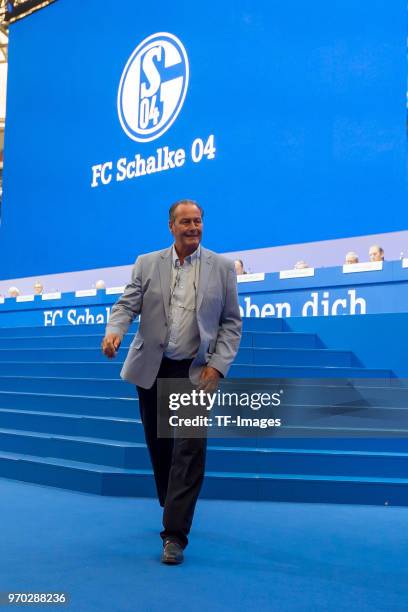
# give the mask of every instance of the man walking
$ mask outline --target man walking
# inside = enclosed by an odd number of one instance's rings
[[[139,256],[133,268],[131,281],[112,309],[101,348],[107,357],[114,357],[129,326],[137,315],[141,314],[139,329],[132,342],[120,376],[137,387],[141,417],[154,474],[160,504],[163,508],[163,546],[162,563],[177,564],[183,562],[183,550],[187,545],[195,507],[204,477],[206,446],[206,438],[157,437],[157,379],[185,378],[206,391],[216,389],[220,377],[225,376],[238,351],[242,326],[238,303],[234,262],[200,246],[203,224],[203,209],[193,200],[180,200],[171,206],[169,213],[169,227],[175,242],[170,248]]]

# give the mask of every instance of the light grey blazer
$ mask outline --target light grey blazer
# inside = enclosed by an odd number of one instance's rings
[[[131,281],[126,287],[122,295],[113,307],[105,333],[116,333],[123,336],[136,316],[141,314],[139,329],[132,341],[120,375],[125,380],[144,388],[149,388],[153,385],[158,373],[162,358],[168,331],[168,315],[170,295],[172,256],[172,247],[139,256],[133,268]],[[190,379],[197,384],[202,367],[206,364],[215,368],[225,376],[238,351],[242,329],[242,323],[238,303],[236,274],[233,262],[214,252],[201,247],[200,273],[197,294],[197,320],[200,336],[200,345],[197,354],[190,367]]]

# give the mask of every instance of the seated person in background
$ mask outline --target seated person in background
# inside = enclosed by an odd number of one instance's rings
[[[236,273],[237,275],[241,275],[246,274],[246,271],[244,269],[244,265],[242,260],[238,259],[234,261],[234,262]]]
[[[369,260],[378,262],[379,261],[384,261],[384,252],[383,248],[378,245],[372,245],[369,250]]]
[[[41,282],[40,281],[36,281],[34,285],[34,294],[37,295],[41,295],[43,292],[43,286]]]
[[[20,292],[18,288],[14,286],[13,286],[8,289],[8,293],[10,297],[16,297],[20,295]]]
[[[295,264],[294,269],[300,270],[301,269],[303,269],[310,268],[309,264],[303,260],[300,260]]]
[[[102,280],[98,280],[95,285],[95,286],[97,290],[101,290],[106,288],[105,282]]]
[[[347,264],[347,265],[359,263],[359,258],[356,252],[350,251],[346,253],[345,260],[345,264]]]

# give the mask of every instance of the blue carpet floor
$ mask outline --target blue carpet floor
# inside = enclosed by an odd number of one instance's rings
[[[408,508],[199,500],[190,545],[186,551],[186,562],[183,566],[169,567],[159,564],[161,542],[158,536],[161,514],[158,504],[150,499],[108,498],[0,479],[1,519],[0,591],[67,591],[71,597],[70,606],[35,606],[28,609],[55,609],[79,611],[212,611],[240,610],[313,611],[384,611],[408,609]]]

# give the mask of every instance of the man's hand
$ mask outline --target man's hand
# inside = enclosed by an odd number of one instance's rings
[[[103,354],[107,356],[108,358],[112,358],[116,356],[116,353],[120,346],[122,338],[119,334],[110,333],[104,337],[103,341],[101,346]]]
[[[221,374],[218,370],[210,366],[204,366],[201,372],[199,381],[198,390],[203,390],[206,392],[212,392],[216,390],[218,385]]]

